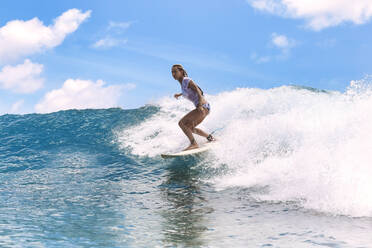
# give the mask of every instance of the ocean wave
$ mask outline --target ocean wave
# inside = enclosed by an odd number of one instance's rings
[[[207,99],[211,104],[211,113],[199,127],[209,132],[217,130],[216,134],[221,144],[209,153],[209,159],[214,167],[227,166],[229,172],[209,179],[217,189],[225,189],[231,187],[240,187],[251,188],[264,187],[269,190],[251,192],[258,201],[295,202],[306,208],[338,215],[361,216],[372,216],[372,197],[370,193],[372,172],[372,157],[368,154],[372,151],[371,126],[372,116],[372,98],[369,84],[370,80],[367,78],[360,81],[353,81],[345,92],[319,90],[300,86],[284,86],[267,90],[251,88],[241,88],[216,95],[206,95]],[[121,130],[118,134],[118,139],[121,149],[130,149],[131,153],[156,159],[160,153],[179,150],[188,145],[188,140],[177,125],[180,118],[194,107],[188,102],[167,97],[158,101],[159,112],[134,126]],[[197,137],[197,141],[201,142],[203,138]]]

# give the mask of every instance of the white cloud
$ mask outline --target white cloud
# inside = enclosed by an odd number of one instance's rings
[[[24,100],[22,99],[18,101],[13,104],[12,105],[10,111],[10,113],[18,113],[20,108],[23,106],[24,102]]]
[[[118,32],[123,31],[129,28],[133,23],[134,22],[116,22],[110,21],[109,23],[108,30],[110,30],[114,29]]]
[[[131,90],[137,87],[136,86],[136,85],[132,83],[128,83],[122,86],[123,88],[123,89],[127,90]]]
[[[93,44],[93,47],[96,48],[110,48],[112,47],[125,45],[127,43],[127,39],[118,39],[110,37],[106,37],[106,38],[98,40],[98,41]]]
[[[281,16],[291,18],[305,19],[307,21],[306,25],[310,28],[317,31],[328,27],[336,26],[344,22],[351,22],[355,24],[363,24],[370,20],[372,13],[372,0],[314,0],[247,0],[253,7],[259,10],[264,11]]]
[[[282,53],[282,55],[287,56],[289,53],[290,49],[294,47],[296,45],[296,41],[287,37],[287,36],[281,34],[273,33],[272,32],[271,39],[271,44],[280,49],[281,49]]]
[[[99,40],[95,42],[92,46],[94,48],[101,48],[106,49],[114,47],[119,47],[125,45],[128,41],[128,39],[120,37],[120,34],[127,29],[134,23],[132,22],[116,22],[110,21],[108,26],[107,29],[107,33],[111,33],[111,35],[106,35],[106,37]]]
[[[269,62],[271,59],[269,56],[265,56],[257,58],[256,63],[260,64]]]
[[[251,59],[255,61],[255,63],[260,64],[266,63],[271,61],[271,57],[269,56],[260,56],[256,53],[252,53],[250,57]]]
[[[69,109],[106,108],[118,106],[118,101],[124,89],[125,90],[132,89],[136,86],[134,84],[105,86],[105,82],[99,80],[95,82],[88,80],[72,79],[68,79],[63,84],[62,88],[53,90],[45,94],[43,98],[35,107],[37,112],[45,113]]]
[[[286,35],[276,34],[278,33],[273,33],[272,32],[269,46],[272,48],[273,47],[280,49],[280,54],[276,54],[276,55],[273,54],[265,56],[260,56],[256,53],[251,54],[251,59],[255,61],[255,63],[260,64],[266,63],[271,61],[275,59],[278,60],[284,60],[288,58],[290,54],[290,49],[296,45],[296,41],[287,37]]]
[[[279,35],[275,33],[273,33],[272,36],[272,42],[276,47],[281,48],[286,48],[290,47],[290,43],[288,39],[285,35]]]
[[[14,66],[4,66],[0,72],[0,87],[4,89],[9,89],[17,93],[32,93],[40,89],[43,85],[44,79],[39,77],[43,70],[43,65],[39,64],[33,63],[28,59],[26,59],[23,64],[21,64]]]
[[[0,63],[5,63],[9,61],[15,60],[21,57],[33,54],[41,51],[44,49],[49,49],[57,46],[62,43],[66,36],[76,30],[82,22],[90,16],[91,11],[87,11],[84,13],[77,9],[70,9],[54,20],[54,25],[46,26],[36,17],[28,21],[18,20],[14,20],[9,22],[4,26],[0,28]]]

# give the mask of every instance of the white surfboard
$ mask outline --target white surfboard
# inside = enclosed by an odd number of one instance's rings
[[[170,158],[183,157],[197,154],[205,152],[212,148],[212,147],[216,145],[216,141],[212,141],[214,142],[209,142],[199,145],[199,148],[183,151],[175,153],[161,154],[161,157],[164,158]]]

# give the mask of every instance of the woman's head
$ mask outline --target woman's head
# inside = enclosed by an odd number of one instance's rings
[[[172,66],[172,76],[177,80],[179,80],[183,78],[183,77],[187,77],[188,76],[186,71],[185,70],[182,65],[178,64],[176,64]]]

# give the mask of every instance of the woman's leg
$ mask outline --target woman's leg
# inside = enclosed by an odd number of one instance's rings
[[[190,141],[190,146],[185,149],[186,150],[195,148],[199,147],[195,140],[192,133],[195,133],[205,137],[209,136],[205,132],[200,129],[195,128],[196,126],[202,122],[207,115],[209,111],[204,108],[200,109],[195,109],[190,112],[183,117],[179,122],[179,125]]]
[[[195,128],[191,131],[196,134],[197,134],[206,138],[210,135],[206,133],[202,130],[198,128],[194,127]]]
[[[200,124],[209,113],[209,110],[207,110],[204,108],[203,107],[203,111],[204,117],[199,121],[201,122],[196,123],[196,124],[192,130],[193,133],[197,134],[206,138],[210,135],[208,134],[199,128],[196,128],[196,126]]]

